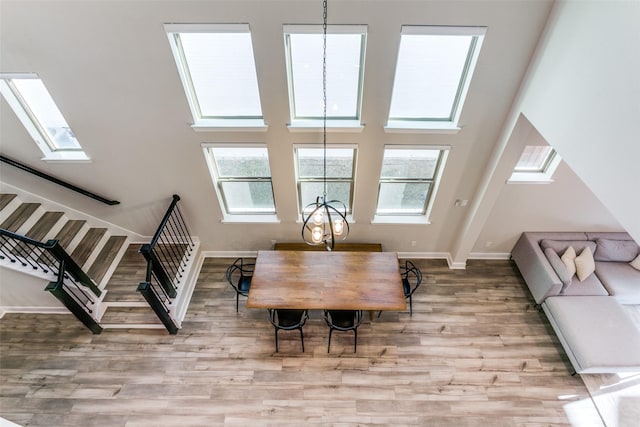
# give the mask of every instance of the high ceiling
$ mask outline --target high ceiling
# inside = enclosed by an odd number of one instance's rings
[[[105,209],[6,169],[3,178],[30,191],[47,190],[47,196],[142,234],[151,234],[153,219],[172,193],[180,194],[190,214],[193,227],[207,250],[254,250],[268,246],[271,240],[298,240],[299,230],[292,151],[293,144],[321,142],[318,132],[291,132],[286,127],[290,119],[284,53],[283,24],[318,24],[322,22],[322,0],[167,1],[1,1],[0,6],[0,72],[36,72],[45,83],[92,162],[87,164],[57,164],[40,162],[41,155],[7,105],[2,101],[2,153],[122,202],[120,207]],[[329,141],[357,144],[358,154],[352,239],[365,241],[380,240],[392,251],[448,252],[468,211],[454,207],[455,199],[473,199],[545,26],[554,1],[504,1],[330,0],[328,19],[331,24],[366,24],[367,34],[361,132],[331,132]],[[163,25],[167,23],[248,23],[251,29],[263,112],[268,128],[266,132],[195,132],[190,126],[192,119]],[[487,32],[460,119],[461,131],[455,134],[429,133],[388,133],[383,130],[388,113],[401,25],[486,26]],[[384,144],[416,144],[445,145],[451,148],[429,226],[371,225]],[[268,225],[221,224],[222,215],[202,153],[202,142],[259,142],[268,145],[279,223]]]

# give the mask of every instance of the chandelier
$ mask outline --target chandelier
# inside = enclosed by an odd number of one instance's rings
[[[326,127],[327,119],[327,101],[326,54],[327,32],[327,0],[323,0],[323,52],[322,75],[323,105],[323,194],[317,197],[314,203],[307,205],[302,212],[303,217],[302,238],[308,245],[324,245],[327,251],[333,250],[336,239],[345,240],[349,232],[349,225],[346,219],[347,209],[345,204],[337,200],[327,200],[327,154],[326,141],[327,131]]]

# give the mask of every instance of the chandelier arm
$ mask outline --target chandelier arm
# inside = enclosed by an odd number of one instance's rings
[[[327,216],[327,223],[329,227],[330,232],[329,234],[331,243],[329,247],[329,245],[326,238],[326,233],[325,235],[324,243],[325,241],[325,247],[328,251],[332,251],[335,245],[335,237],[332,219],[331,216],[330,208],[335,210],[333,207],[325,203],[325,208]]]
[[[346,220],[347,210],[346,205],[342,202],[338,200],[331,200],[325,203],[330,206],[330,207],[340,214],[341,217]],[[342,212],[340,212],[337,208],[333,206],[335,204],[340,204],[341,206]]]

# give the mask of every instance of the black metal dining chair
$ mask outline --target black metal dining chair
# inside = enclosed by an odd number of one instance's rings
[[[324,317],[327,324],[329,326],[328,353],[330,352],[331,338],[334,330],[341,331],[343,332],[353,330],[354,334],[354,354],[357,349],[357,330],[361,323],[362,322],[363,314],[362,310],[324,310]]]
[[[276,352],[278,352],[278,332],[281,330],[289,331],[297,329],[300,331],[300,335],[302,348],[302,352],[304,352],[304,337],[302,328],[308,318],[307,310],[283,309],[269,309],[269,319],[275,330],[275,340]]]
[[[410,312],[410,316],[412,316],[412,296],[422,283],[422,274],[420,269],[414,265],[413,261],[406,260],[404,265],[400,265],[400,271],[402,282],[403,290],[405,298],[409,300]],[[382,311],[377,314],[379,318],[382,312]]]
[[[242,258],[238,258],[226,269],[226,278],[229,283],[236,292],[236,312],[239,312],[239,296],[241,295],[247,297],[249,291],[255,265],[254,263],[246,263]]]

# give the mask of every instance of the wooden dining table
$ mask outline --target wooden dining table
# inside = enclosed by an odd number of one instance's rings
[[[359,310],[377,311],[381,310],[402,311],[406,309],[406,301],[403,291],[397,254],[393,252],[342,252],[284,251],[259,251],[257,257],[247,301],[247,308],[308,309]]]

